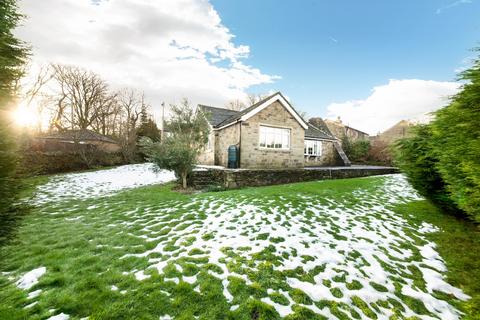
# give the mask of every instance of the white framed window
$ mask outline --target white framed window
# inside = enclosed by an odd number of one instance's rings
[[[311,140],[305,140],[304,154],[307,156],[321,156],[322,154],[322,143],[321,141]]]
[[[276,149],[285,150],[290,150],[290,133],[291,135],[290,129],[266,126],[261,125],[259,129],[259,146],[262,148]]]

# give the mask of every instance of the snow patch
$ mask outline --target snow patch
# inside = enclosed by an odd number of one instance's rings
[[[150,278],[150,275],[146,275],[142,269],[141,271],[139,271],[134,274],[136,279],[139,281],[140,281]]]
[[[439,232],[440,230],[440,228],[429,223],[423,222],[418,230],[421,233],[427,234],[428,233],[432,233]]]
[[[127,189],[156,184],[165,183],[176,180],[175,174],[171,171],[165,170],[155,170],[155,165],[150,163],[138,164],[120,166],[115,168],[90,172],[65,174],[52,177],[47,183],[38,187],[36,196],[33,201],[36,205],[69,199],[86,199],[115,194],[116,192]],[[90,205],[89,210],[96,208]]]
[[[38,279],[46,272],[46,268],[44,267],[40,267],[38,268],[28,272],[21,277],[16,283],[17,287],[21,289],[28,290],[38,283]]]
[[[31,303],[28,305],[24,307],[24,309],[28,309],[31,308],[37,304],[38,304],[38,301],[34,301],[36,302]]]
[[[62,313],[59,314],[54,316],[52,316],[46,320],[67,320],[71,317],[69,315]]]
[[[39,290],[36,290],[32,292],[29,293],[27,298],[30,299],[32,299],[39,296],[41,294],[42,290],[41,289],[37,289]]]

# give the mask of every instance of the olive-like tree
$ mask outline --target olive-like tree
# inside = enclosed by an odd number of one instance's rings
[[[190,107],[188,100],[184,99],[180,106],[171,105],[171,117],[166,126],[167,132],[161,142],[154,142],[147,137],[143,137],[140,142],[142,149],[148,160],[156,164],[158,168],[170,170],[174,171],[177,177],[181,180],[183,188],[187,188],[187,178],[194,168],[198,156],[207,143],[210,130],[209,125],[204,115]]]

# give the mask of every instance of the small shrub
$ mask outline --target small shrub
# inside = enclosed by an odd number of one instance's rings
[[[184,100],[180,106],[171,105],[172,114],[167,126],[171,134],[161,142],[155,142],[151,139],[147,137],[142,137],[139,143],[142,151],[147,157],[148,160],[156,164],[158,168],[170,170],[174,171],[176,176],[181,180],[183,189],[187,189],[187,178],[192,172],[195,166],[197,158],[207,143],[210,130],[209,125],[205,117],[190,107],[188,101]]]
[[[369,163],[379,164],[386,165],[393,165],[393,151],[391,145],[384,141],[378,140],[374,140],[371,144],[368,153],[367,158]]]
[[[361,140],[351,141],[346,135],[342,139],[342,146],[348,158],[354,163],[364,163],[368,161],[368,157],[370,148],[370,140]]]

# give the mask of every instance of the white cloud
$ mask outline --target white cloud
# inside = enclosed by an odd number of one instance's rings
[[[187,97],[194,103],[224,104],[227,100],[244,97],[246,89],[253,85],[271,82],[280,77],[264,74],[258,69],[244,63],[243,60],[249,56],[250,48],[245,45],[236,45],[233,41],[234,36],[223,24],[218,14],[208,0],[169,0],[161,1],[139,0],[24,0],[20,2],[22,11],[28,18],[22,27],[17,30],[18,35],[34,47],[34,63],[45,63],[52,62],[78,65],[98,73],[116,88],[128,86],[143,90],[154,106],[159,107],[161,102],[172,103],[179,102],[181,98]]]
[[[445,10],[450,9],[457,6],[464,4],[468,4],[472,3],[472,0],[456,0],[458,1],[454,1],[444,6],[439,8],[436,10],[436,14],[440,14]]]
[[[460,84],[453,82],[441,82],[428,80],[408,79],[403,80],[390,80],[388,84],[374,87],[369,97],[363,100],[355,100],[338,103],[332,103],[327,107],[328,113],[328,118],[334,119],[340,116],[344,123],[358,129],[373,135],[390,127],[401,120],[424,120],[432,112],[447,104],[450,96],[458,92]]]

